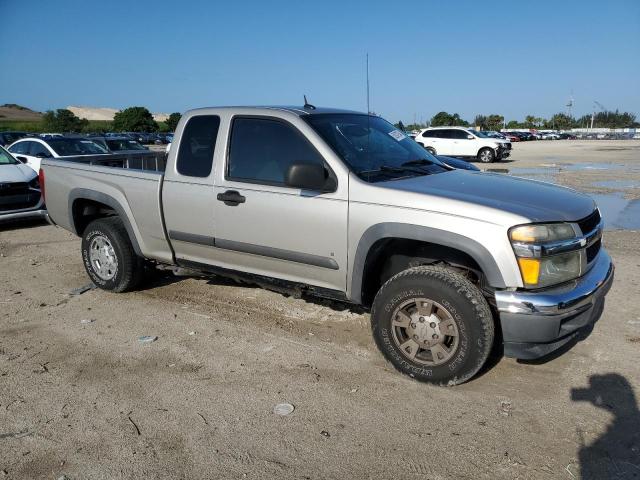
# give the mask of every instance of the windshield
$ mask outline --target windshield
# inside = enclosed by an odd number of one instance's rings
[[[142,150],[146,150],[146,148],[135,141],[127,139],[107,139],[107,145],[111,151],[119,151]]]
[[[365,181],[371,182],[389,180],[400,177],[424,175],[449,171],[443,164],[412,139],[382,118],[363,114],[316,114],[303,117],[312,127],[332,148],[355,174]]]
[[[105,148],[90,140],[71,138],[56,138],[47,140],[48,145],[55,151],[57,155],[62,156],[88,155],[97,154],[105,154],[109,153]]]
[[[20,163],[10,155],[4,148],[0,147],[0,165],[14,165]]]

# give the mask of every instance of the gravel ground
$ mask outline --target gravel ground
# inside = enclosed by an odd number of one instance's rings
[[[635,231],[610,231],[605,241],[618,269],[603,314],[592,333],[559,355],[542,362],[523,362],[497,357],[471,382],[451,389],[419,384],[393,370],[377,351],[370,336],[368,314],[333,303],[292,298],[218,278],[181,278],[158,274],[138,292],[117,295],[93,289],[74,296],[71,291],[88,283],[79,255],[80,240],[66,231],[38,223],[0,226],[0,479],[222,478],[383,478],[406,479],[503,478],[507,479],[640,478],[640,416],[636,400],[640,392],[638,357],[640,346],[640,235]],[[557,142],[516,143],[512,162],[491,168],[536,167],[544,163],[604,162],[623,165],[620,175],[629,179],[640,160],[640,142]],[[574,171],[557,175],[557,181],[591,191],[592,171]],[[273,414],[274,405],[285,402],[296,406],[288,417]],[[141,344],[139,336],[158,336],[155,342]]]

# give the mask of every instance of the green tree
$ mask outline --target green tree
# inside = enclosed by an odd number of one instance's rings
[[[178,124],[181,117],[181,113],[175,112],[170,114],[168,118],[165,122],[169,132],[174,132],[177,127]]]
[[[80,132],[89,125],[88,119],[79,119],[72,111],[65,109],[57,109],[55,112],[50,110],[44,113],[42,121],[44,129],[50,132]]]
[[[115,131],[125,131],[142,132],[157,131],[159,127],[158,126],[149,110],[144,107],[129,107],[115,114],[112,127]]]
[[[474,120],[474,126],[479,129],[482,130],[486,130],[487,128],[487,117],[479,114],[478,116],[477,114]]]
[[[516,120],[510,120],[507,124],[507,128],[510,129],[514,129],[523,128],[523,124],[519,122]]]
[[[487,117],[487,129],[494,131],[499,131],[503,128],[504,124],[504,116],[496,114],[492,114]]]
[[[568,115],[564,113],[556,113],[548,120],[544,124],[545,128],[557,129],[562,130],[567,130],[576,127],[576,120]]]
[[[430,124],[435,127],[436,126],[468,126],[468,122],[463,119],[457,113],[451,114],[443,111],[438,113],[432,117]]]

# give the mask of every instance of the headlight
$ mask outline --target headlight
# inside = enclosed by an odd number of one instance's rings
[[[578,237],[578,227],[569,223],[558,223],[554,224],[526,225],[514,227],[508,232],[518,263],[524,285],[528,288],[540,288],[565,282],[578,277],[583,273],[586,257],[581,240]]]
[[[509,233],[512,241],[517,242],[534,243],[556,241],[574,238],[576,237],[576,233],[572,225],[567,223],[559,223],[555,224],[529,225],[524,225],[512,228]]]

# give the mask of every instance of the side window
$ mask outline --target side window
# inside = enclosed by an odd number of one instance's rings
[[[183,131],[177,158],[177,170],[182,175],[194,177],[208,177],[211,172],[216,141],[220,123],[220,117],[211,115],[202,115],[193,117],[189,119]]]
[[[237,118],[233,121],[230,144],[227,171],[227,178],[243,181],[266,184],[284,185],[286,173],[292,164],[301,163],[313,163],[324,164],[323,158],[302,135],[295,128],[284,122],[269,119],[247,118]]]
[[[457,139],[467,139],[468,133],[465,131],[455,129],[457,130],[450,130],[451,134],[452,134],[452,138]]]
[[[445,129],[440,129],[442,130],[438,130],[438,137],[440,138],[447,139],[452,139],[451,130]]]
[[[40,143],[36,142],[27,142],[30,143],[29,153],[27,153],[31,156],[36,156],[40,155],[42,159],[43,158],[48,158],[52,156],[45,146]]]
[[[28,142],[24,141],[26,142],[21,142],[13,146],[9,149],[10,152],[14,154],[21,154],[26,155],[28,154],[29,144],[33,142]]]
[[[432,130],[426,130],[422,135],[422,137],[436,137],[436,131]]]

